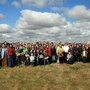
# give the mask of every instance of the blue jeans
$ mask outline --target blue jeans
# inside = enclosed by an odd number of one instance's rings
[[[9,56],[8,59],[8,65],[9,67],[13,67],[14,66],[13,63],[13,58],[14,60],[13,56]]]

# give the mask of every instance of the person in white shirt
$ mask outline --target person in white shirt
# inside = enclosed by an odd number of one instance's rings
[[[64,51],[64,58],[63,56],[64,59],[65,64],[66,62],[66,58],[70,48],[69,47],[67,44],[63,45],[62,47]]]
[[[69,60],[72,56],[71,52],[70,51],[67,55],[67,61],[69,61]]]
[[[65,53],[68,53],[69,49],[69,46],[67,45],[65,45],[62,47]]]
[[[2,67],[7,67],[8,66],[7,57],[7,49],[5,45],[3,44],[2,46],[1,53],[2,65]]]
[[[82,62],[84,62],[84,64],[87,60],[87,52],[84,46],[82,53]]]
[[[30,58],[30,65],[34,66],[34,63],[35,57],[33,53],[31,53]]]

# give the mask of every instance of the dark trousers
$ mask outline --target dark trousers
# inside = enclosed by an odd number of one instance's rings
[[[15,64],[16,66],[20,65],[20,56],[16,56]]]
[[[86,63],[87,62],[87,58],[86,57],[82,57],[82,62]]]
[[[39,58],[39,65],[44,65],[44,61],[43,58]]]
[[[50,55],[48,59],[49,60],[49,64],[53,63],[52,62],[52,57]]]
[[[59,57],[59,63],[64,63],[63,57]]]
[[[8,65],[9,67],[13,67],[14,65],[13,66],[14,57],[13,56],[9,56],[8,59]]]
[[[49,64],[48,59],[44,59],[44,65],[45,65]]]
[[[30,62],[31,67],[32,66],[36,66],[34,64],[34,62]]]
[[[66,64],[67,61],[67,54],[69,53],[64,52],[63,55],[64,53],[63,59]]]
[[[29,57],[26,57],[25,64],[26,66],[30,65],[30,61]]]

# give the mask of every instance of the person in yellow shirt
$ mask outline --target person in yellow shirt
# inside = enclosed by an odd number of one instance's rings
[[[63,57],[63,53],[64,51],[61,44],[59,43],[56,48],[56,52],[59,60],[59,63],[63,63],[64,62]]]

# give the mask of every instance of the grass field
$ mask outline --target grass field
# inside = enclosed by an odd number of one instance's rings
[[[90,63],[76,63],[72,65],[62,64],[54,64],[43,66],[38,66],[34,67],[28,66],[29,67],[22,66],[11,68],[2,69],[1,67],[0,72],[0,90],[90,90]]]

